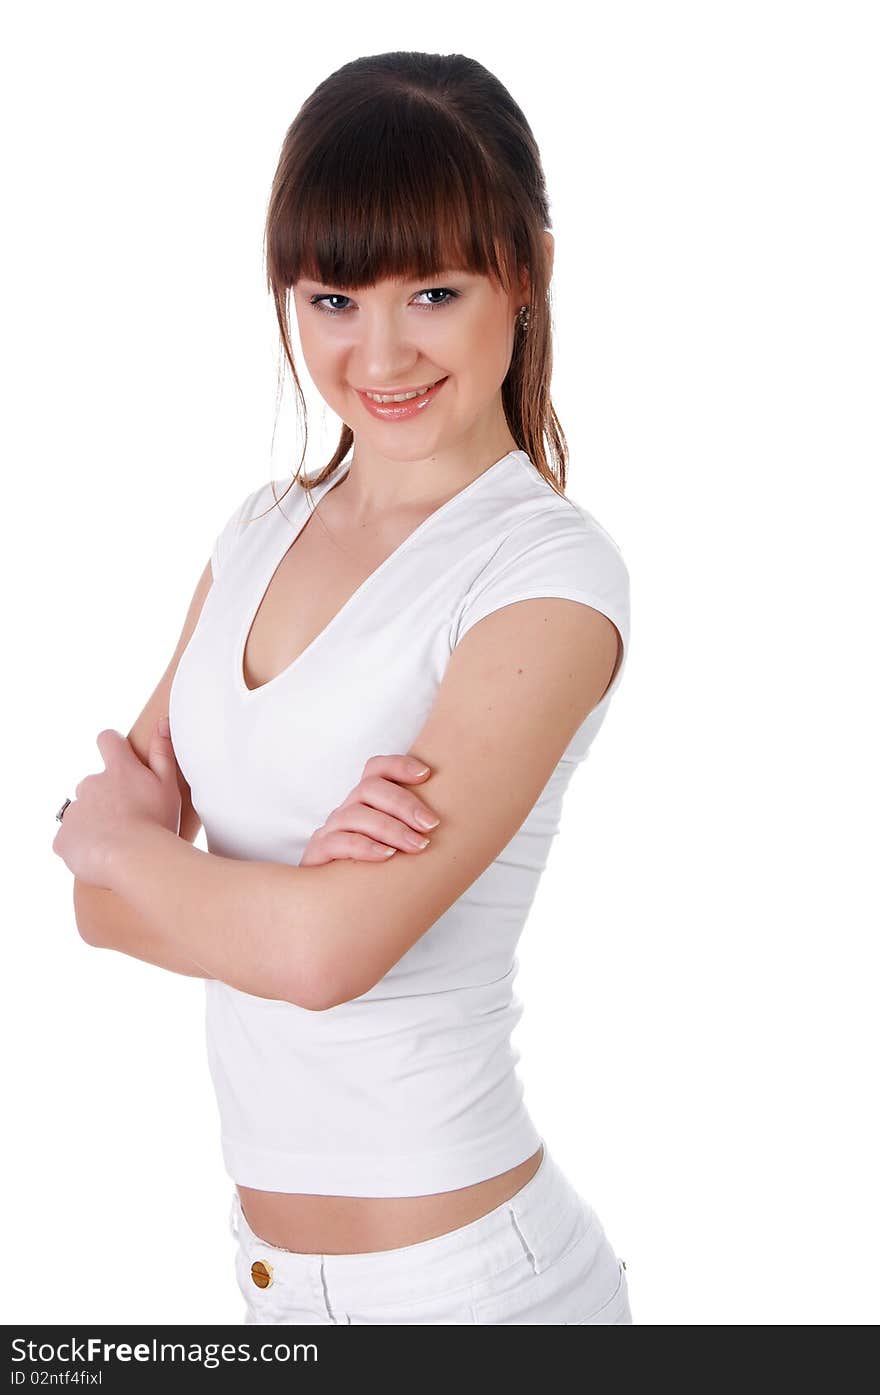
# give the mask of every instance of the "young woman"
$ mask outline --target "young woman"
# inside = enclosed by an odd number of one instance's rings
[[[513,990],[517,945],[558,825],[564,791],[606,716],[629,650],[629,577],[618,547],[592,516],[565,496],[566,444],[550,399],[552,238],[541,160],[524,113],[486,68],[464,56],[393,52],[349,62],[319,85],[286,132],[266,224],[267,269],[286,355],[302,402],[289,329],[293,305],[306,369],[343,427],[332,459],[315,477],[265,483],[247,496],[218,535],[167,672],[125,744],[114,732],[98,738],[108,769],[80,786],[55,842],[77,874],[77,919],[84,938],[206,979],[208,1056],[217,1097],[246,1323],[632,1323],[625,1273],[593,1209],[561,1171],[526,1109],[510,1037],[523,1009]],[[208,855],[189,846],[204,825]],[[170,711],[171,740],[155,726]]]

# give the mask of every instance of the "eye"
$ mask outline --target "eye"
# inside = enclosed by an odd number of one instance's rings
[[[317,308],[323,313],[331,315],[338,315],[348,313],[349,307],[335,307],[322,303],[326,301],[348,301],[349,297],[338,294],[321,294],[310,297],[309,303]],[[460,293],[450,288],[428,288],[417,295],[435,296],[439,295],[449,298],[424,304],[420,308],[431,310],[442,309],[459,297]]]
[[[454,299],[458,298],[460,293],[449,288],[441,288],[433,288],[417,293],[420,295],[440,295],[450,298],[440,301],[436,301],[428,304],[423,308],[434,309],[439,309],[451,304]]]
[[[322,304],[326,300],[345,300],[349,298],[341,295],[317,295],[310,297],[310,303],[325,313],[333,315],[343,313],[343,309]]]

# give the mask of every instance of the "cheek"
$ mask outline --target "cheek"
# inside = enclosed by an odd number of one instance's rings
[[[490,323],[483,320],[470,339],[467,361],[467,377],[481,396],[496,391],[504,380],[509,369],[512,344],[505,321],[499,318],[493,318]],[[473,352],[473,345],[479,345],[479,352]]]
[[[455,324],[437,335],[432,345],[425,344],[426,356],[432,358],[448,372],[458,378],[463,389],[466,383],[482,386],[503,380],[509,363],[511,341],[505,320],[500,315],[483,313],[458,317]]]
[[[299,335],[302,357],[306,368],[314,383],[331,393],[345,376],[344,372],[347,350],[341,335],[321,332],[320,327],[310,328],[301,326]]]

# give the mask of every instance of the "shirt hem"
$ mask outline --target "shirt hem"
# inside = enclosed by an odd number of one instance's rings
[[[325,1155],[290,1153],[256,1147],[221,1133],[221,1145],[226,1172],[239,1186],[283,1193],[375,1197],[419,1196],[462,1188],[498,1175],[523,1162],[541,1146],[543,1139],[528,1116],[511,1128],[453,1149],[405,1155]]]

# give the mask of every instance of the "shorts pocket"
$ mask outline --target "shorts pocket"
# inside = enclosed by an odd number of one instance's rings
[[[597,1310],[586,1316],[571,1321],[580,1325],[617,1324],[630,1324],[632,1320],[630,1312],[627,1281],[622,1263],[618,1260],[619,1272],[619,1280],[612,1295]]]
[[[499,1277],[481,1281],[472,1295],[471,1306],[476,1324],[578,1324],[607,1320],[601,1314],[607,1307],[610,1311],[619,1290],[622,1270],[595,1213],[586,1231],[558,1258],[537,1274],[526,1258]],[[505,1286],[499,1292],[499,1281]]]

